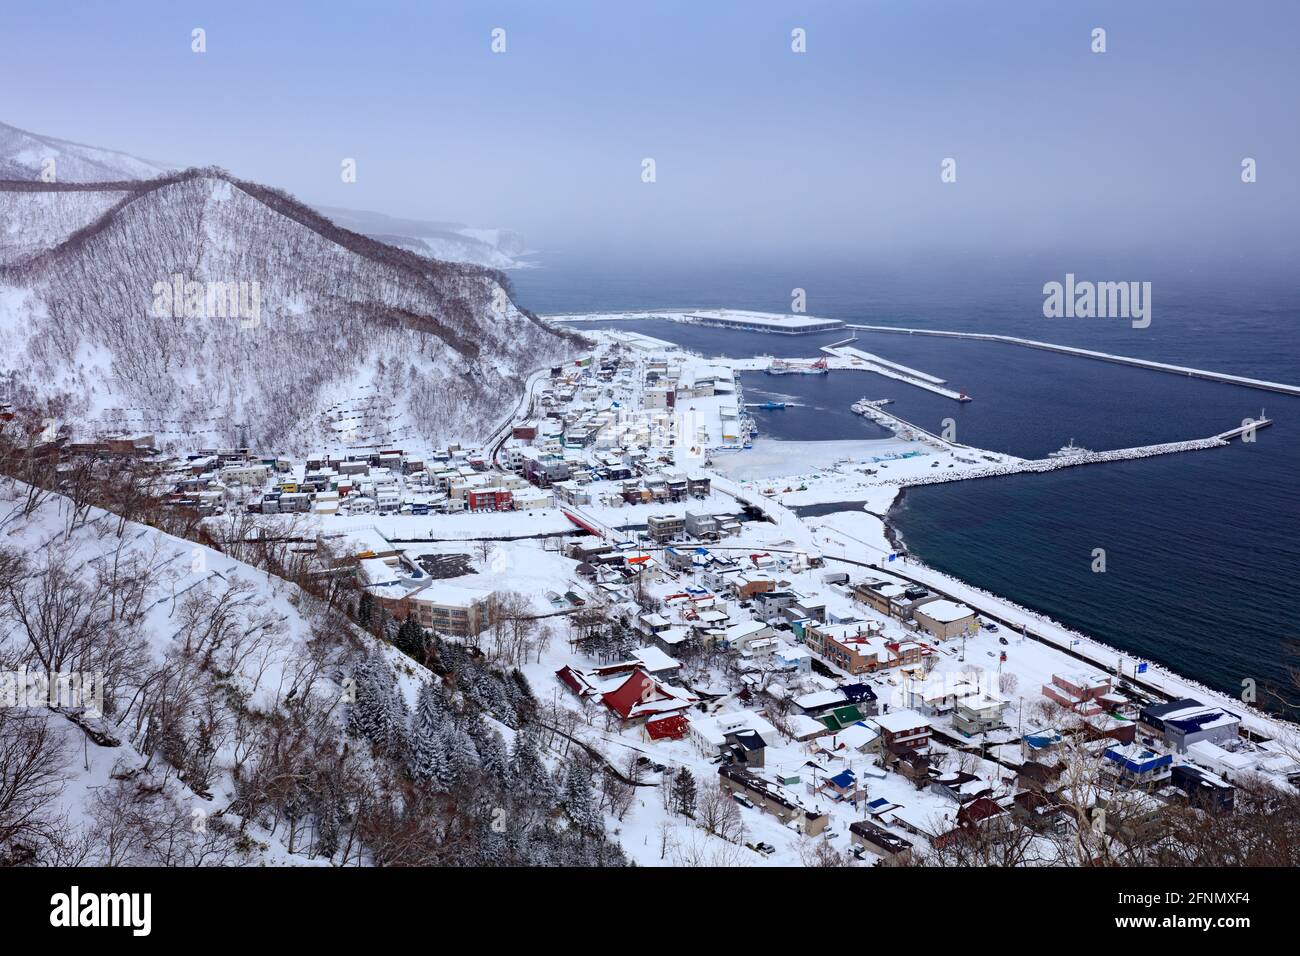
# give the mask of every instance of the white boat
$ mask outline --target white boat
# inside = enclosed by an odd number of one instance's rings
[[[1061,458],[1074,457],[1091,453],[1091,450],[1075,445],[1073,438],[1071,438],[1068,444],[1056,451],[1048,454],[1048,458]]]
[[[829,369],[824,357],[813,362],[805,364],[778,358],[773,360],[765,370],[768,375],[789,375],[793,374],[812,375],[828,374]]]

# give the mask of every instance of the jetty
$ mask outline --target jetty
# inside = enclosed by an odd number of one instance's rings
[[[829,356],[850,362],[852,367],[876,373],[960,402],[967,402],[971,400],[964,391],[957,391],[947,387],[944,379],[883,358],[855,347],[841,343],[822,347],[821,351]]]
[[[546,314],[540,317],[545,321],[553,323],[568,323],[630,321],[646,319],[662,319],[699,325],[787,335],[799,335],[819,333],[841,329],[846,325],[842,320],[821,318],[802,314],[787,314],[728,309],[674,310],[670,309],[593,313]]]
[[[1300,386],[1257,379],[1225,373],[1176,365],[1012,336],[987,333],[978,333],[855,324],[845,327],[859,330],[888,333],[918,335],[998,342],[1123,365],[1286,394],[1300,397]]]
[[[1031,473],[1043,473],[1072,467],[1226,447],[1235,438],[1243,437],[1273,424],[1273,419],[1261,418],[1210,437],[1103,451],[1082,451],[1077,454],[1039,459],[1012,459],[1004,463],[981,465],[949,472],[881,479],[866,483],[866,487],[910,487],[973,479]],[[940,442],[955,452],[977,452],[971,447],[944,442],[937,436],[878,409],[872,409],[871,418],[886,417],[923,435],[932,442]]]

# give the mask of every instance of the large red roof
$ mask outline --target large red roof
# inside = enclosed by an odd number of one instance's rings
[[[615,690],[604,695],[603,700],[606,706],[617,713],[626,721],[636,705],[645,699],[655,695],[657,688],[656,682],[643,669],[637,668],[622,685]]]
[[[689,723],[686,717],[680,714],[669,714],[649,719],[645,725],[647,733],[652,740],[667,739],[676,740],[685,737],[688,731]]]

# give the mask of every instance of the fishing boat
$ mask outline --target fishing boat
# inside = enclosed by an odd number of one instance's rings
[[[768,375],[811,374],[815,375],[828,374],[829,370],[825,357],[810,363],[802,363],[781,359],[774,359],[765,370]]]
[[[1089,454],[1092,452],[1088,449],[1075,445],[1073,437],[1068,444],[1055,451],[1048,454],[1048,458],[1066,458]]]

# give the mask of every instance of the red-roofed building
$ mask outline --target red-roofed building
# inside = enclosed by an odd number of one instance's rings
[[[670,713],[649,718],[645,724],[645,730],[648,737],[652,740],[677,740],[682,739],[687,735],[689,728],[689,721],[685,716],[679,713]]]
[[[957,822],[959,826],[971,826],[982,823],[989,819],[1003,815],[1006,811],[990,798],[986,796],[978,796],[973,800],[961,807],[957,815]]]
[[[627,721],[683,710],[697,702],[697,698],[682,689],[661,683],[639,667],[618,688],[603,695],[602,700],[606,707]]]
[[[613,680],[630,673],[638,666],[636,662],[630,661],[601,666],[588,670],[584,670],[567,665],[556,671],[556,676],[571,692],[580,697],[602,697]]]

